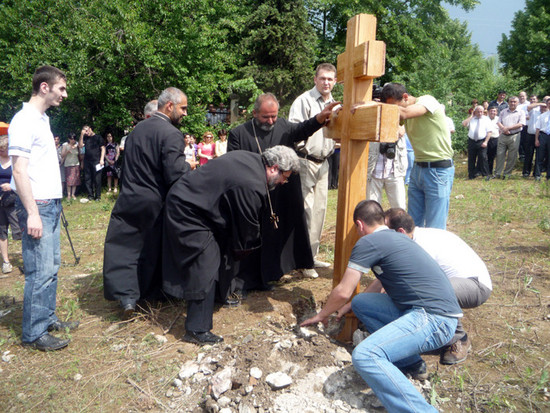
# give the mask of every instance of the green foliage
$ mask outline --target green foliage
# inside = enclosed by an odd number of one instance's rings
[[[534,93],[547,94],[550,87],[550,56],[548,52],[550,45],[550,3],[546,0],[526,0],[526,9],[517,12],[512,23],[512,28],[509,37],[504,34],[498,47],[498,51],[504,64],[504,68],[511,76],[518,74],[527,78],[527,82],[524,86]]]

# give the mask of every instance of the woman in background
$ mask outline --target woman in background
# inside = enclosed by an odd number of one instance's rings
[[[76,200],[75,192],[77,187],[81,184],[80,177],[79,149],[75,134],[71,133],[68,138],[68,142],[64,143],[62,147],[62,157],[64,161],[65,173],[67,189],[67,200]]]

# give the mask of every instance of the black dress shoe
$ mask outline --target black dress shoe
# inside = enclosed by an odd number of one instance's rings
[[[131,319],[134,315],[136,310],[136,308],[135,304],[130,303],[123,305],[122,320],[126,321]]]
[[[58,320],[52,324],[47,328],[48,332],[57,331],[66,331],[66,329],[73,330],[79,327],[79,321],[74,321],[62,322]]]
[[[197,332],[187,331],[183,338],[184,341],[192,343],[201,345],[202,344],[213,344],[221,342],[224,340],[223,337],[214,334],[209,331],[205,332]]]
[[[57,338],[47,333],[35,341],[28,343],[23,343],[24,346],[36,349],[42,351],[53,351],[61,349],[65,347],[69,344],[70,340],[68,339],[63,339]]]

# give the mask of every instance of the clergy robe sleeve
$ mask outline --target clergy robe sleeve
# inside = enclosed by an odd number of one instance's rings
[[[162,162],[164,178],[169,187],[185,173],[191,169],[190,165],[185,160],[184,149],[184,140],[181,132],[174,130],[166,140],[162,148]]]
[[[231,246],[235,259],[240,259],[261,246],[261,236],[260,229],[261,215],[265,201],[264,195],[256,191],[243,187],[234,187],[227,191],[223,196],[221,209],[225,211],[226,219],[230,228]]]
[[[227,152],[243,149],[241,147],[240,140],[234,130],[229,131],[228,140]]]
[[[306,140],[318,130],[322,128],[325,125],[318,123],[315,116],[311,118],[299,123],[294,123],[288,122],[288,123],[292,129],[291,134],[293,142],[298,142],[304,140]]]

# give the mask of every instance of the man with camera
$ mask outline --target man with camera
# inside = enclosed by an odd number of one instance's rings
[[[385,190],[391,207],[406,208],[406,199],[404,179],[408,165],[406,144],[402,136],[404,133],[402,126],[399,133],[400,137],[395,143],[387,143],[369,142],[369,149],[368,173],[367,188],[367,199],[376,201],[380,203],[382,198],[382,190]]]
[[[449,130],[441,104],[432,96],[427,95],[416,97],[409,94],[404,86],[398,83],[389,83],[384,86],[381,95],[381,101],[390,104],[396,104],[400,111],[400,119],[405,128],[415,153],[415,163],[412,169],[408,191],[408,212],[413,218],[416,226],[446,229],[446,225],[454,176],[453,152]]]

